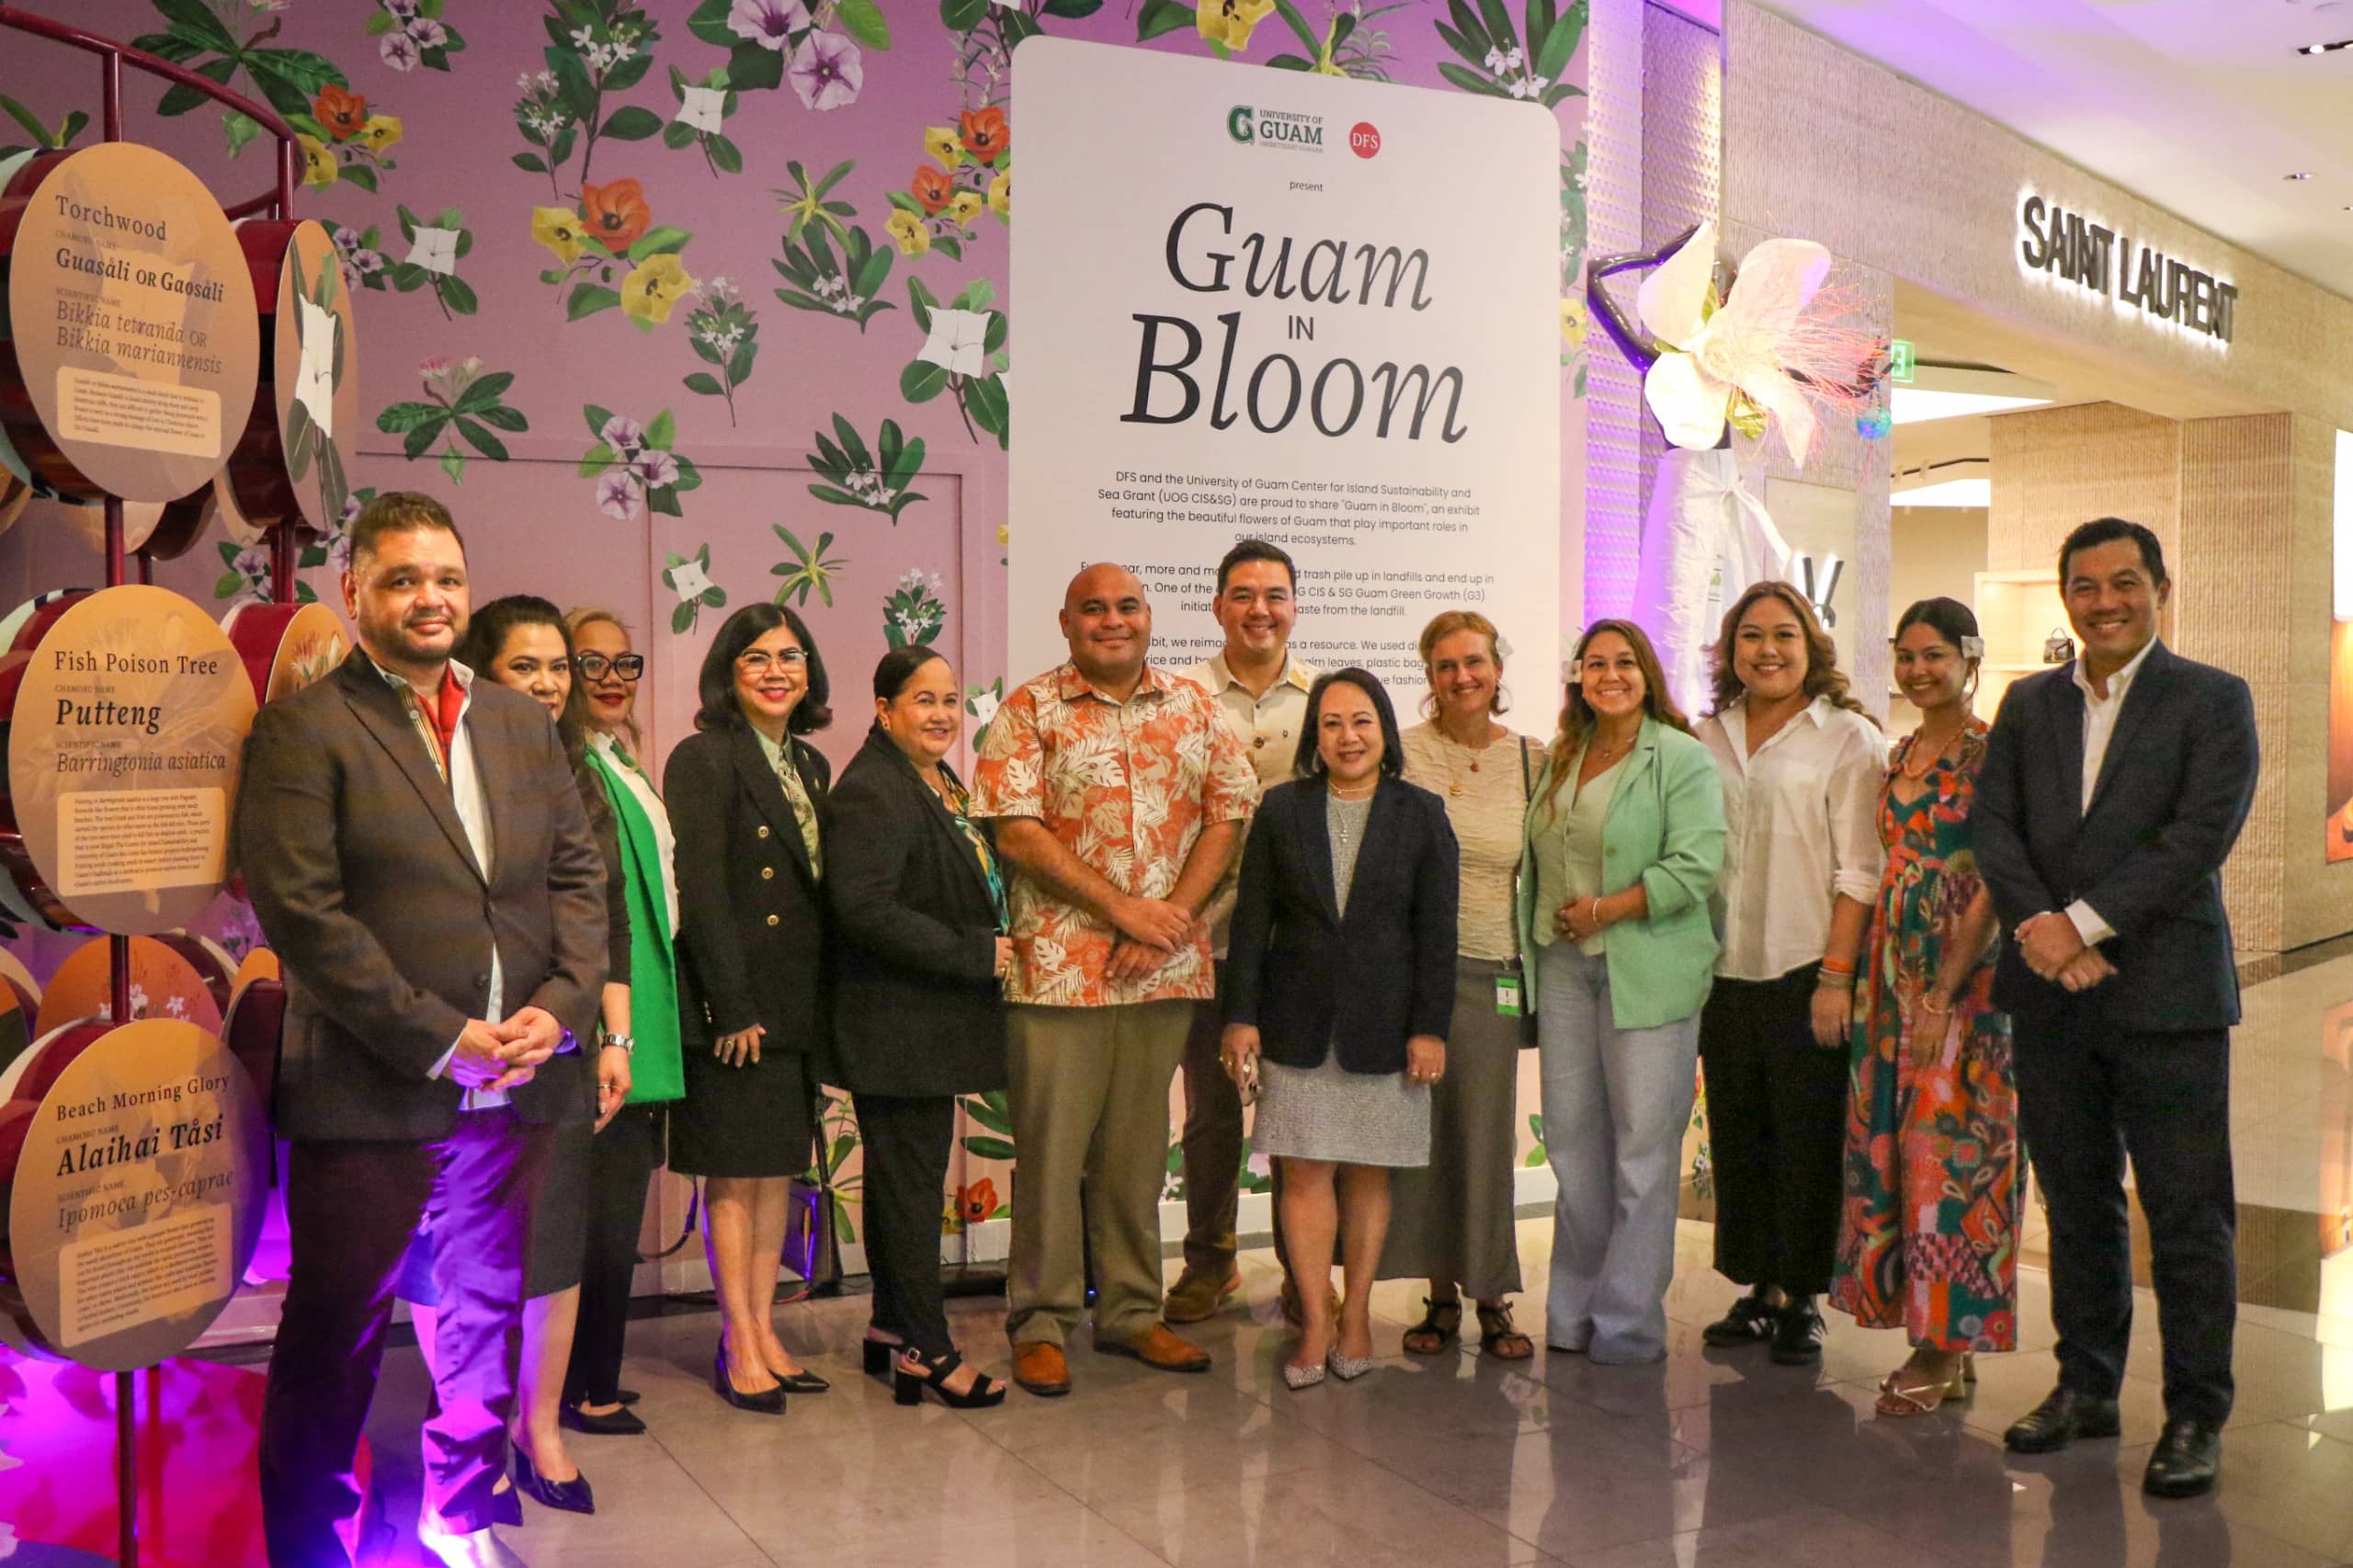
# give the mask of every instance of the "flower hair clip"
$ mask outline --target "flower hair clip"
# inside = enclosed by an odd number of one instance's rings
[[[1982,636],[1967,635],[1961,638],[1961,652],[1965,658],[1982,659],[1985,653],[1985,643]]]

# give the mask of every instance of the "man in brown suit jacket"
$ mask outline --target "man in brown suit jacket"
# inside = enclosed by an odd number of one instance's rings
[[[470,612],[463,547],[446,509],[426,496],[398,492],[376,498],[356,519],[343,588],[359,646],[333,676],[264,708],[248,740],[235,825],[236,852],[261,925],[282,963],[290,998],[276,1092],[278,1132],[292,1142],[286,1187],[293,1265],[267,1384],[259,1452],[265,1524],[272,1568],[338,1566],[357,1555],[360,1496],[351,1473],[390,1323],[392,1284],[412,1236],[430,1216],[441,1299],[436,1398],[426,1426],[426,1501],[419,1542],[447,1563],[518,1563],[489,1528],[514,1403],[527,1226],[558,1120],[592,1115],[593,1096],[576,1041],[591,1032],[608,951],[603,867],[555,731],[536,703],[449,661]]]

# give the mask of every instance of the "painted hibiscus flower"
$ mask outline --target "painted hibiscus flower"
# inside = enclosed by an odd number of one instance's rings
[[[602,186],[583,184],[581,208],[587,233],[617,256],[623,253],[651,227],[651,213],[639,181],[626,177]]]

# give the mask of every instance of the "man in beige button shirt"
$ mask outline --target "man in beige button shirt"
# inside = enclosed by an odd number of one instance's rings
[[[1225,638],[1225,650],[1184,672],[1216,698],[1222,716],[1246,747],[1262,791],[1290,778],[1301,734],[1306,727],[1308,692],[1316,672],[1290,656],[1288,644],[1297,619],[1295,567],[1286,552],[1273,544],[1247,539],[1234,545],[1220,562],[1213,612]],[[1222,1007],[1197,1007],[1183,1062],[1186,1109],[1183,1145],[1188,1220],[1184,1273],[1167,1294],[1163,1313],[1170,1324],[1191,1324],[1210,1318],[1241,1285],[1234,1260],[1245,1112],[1237,1091],[1219,1062]],[[1236,854],[1203,914],[1210,923],[1222,996],[1228,934],[1242,857]],[[1286,1308],[1295,1304],[1287,1267]]]

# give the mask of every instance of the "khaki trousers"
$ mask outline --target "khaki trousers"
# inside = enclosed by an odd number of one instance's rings
[[[1162,1289],[1158,1206],[1167,1170],[1169,1086],[1183,1055],[1195,1002],[1165,1001],[1096,1007],[1013,1006],[1008,1008],[1009,1103],[1016,1149],[1006,1333],[1015,1345],[1041,1341],[1061,1346],[1084,1315],[1085,1246],[1091,1244],[1097,1292],[1096,1324],[1097,1339],[1119,1340],[1142,1333],[1160,1319]],[[1082,1179],[1087,1191],[1084,1214],[1079,1198]]]

